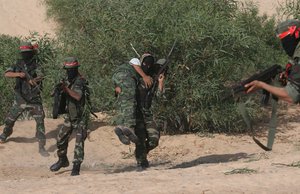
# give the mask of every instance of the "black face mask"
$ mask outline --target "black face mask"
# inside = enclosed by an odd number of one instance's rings
[[[286,52],[288,56],[292,57],[294,54],[294,52],[298,44],[300,39],[296,39],[294,35],[289,35],[287,36],[281,40],[282,46],[285,51]]]
[[[142,62],[142,69],[144,72],[145,73],[148,75],[149,75],[149,71],[151,67],[152,65],[153,67],[154,62],[154,58],[152,56],[148,56],[144,58]]]
[[[34,52],[32,51],[24,51],[26,52],[21,52],[21,56],[24,61],[29,62],[33,59],[34,55]]]
[[[70,68],[72,69],[67,69],[67,72],[68,80],[71,81],[78,75],[78,68]]]

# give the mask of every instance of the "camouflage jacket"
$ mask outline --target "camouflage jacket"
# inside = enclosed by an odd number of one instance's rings
[[[24,78],[16,78],[16,83],[14,88],[16,96],[18,96],[19,97],[15,99],[20,99],[20,98],[24,100],[28,103],[32,103],[41,104],[42,102],[41,96],[40,96],[42,88],[42,81],[38,82],[36,86],[31,86],[28,81],[30,81],[27,79],[32,79],[38,77],[42,77],[44,76],[43,71],[39,64],[34,61],[31,62],[26,64],[25,61],[20,59],[12,66],[8,68],[5,72],[22,72],[26,71],[27,76]]]
[[[67,106],[67,111],[70,117],[70,121],[78,121],[83,119],[85,111],[85,105],[86,101],[85,97],[86,87],[86,80],[80,76],[76,76],[73,81],[68,83],[67,87],[69,88],[80,95],[81,97],[80,101],[78,101],[74,99],[68,95],[66,96]]]
[[[139,80],[140,76],[138,74],[130,64],[123,64],[119,66],[118,66],[116,70],[115,70],[112,78],[116,88],[116,86],[118,86],[122,85],[123,82],[127,82],[125,81],[129,79],[127,78],[132,78],[137,82]]]

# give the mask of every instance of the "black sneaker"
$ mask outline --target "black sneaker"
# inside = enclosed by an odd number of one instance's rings
[[[124,134],[121,128],[117,127],[114,129],[115,134],[117,135],[119,139],[123,144],[128,145],[130,144],[130,141],[128,137],[124,135]]]
[[[135,134],[133,129],[129,128],[123,128],[123,130],[122,130],[124,135],[126,135],[129,139],[130,141],[134,143],[138,143],[139,139],[138,138]]]

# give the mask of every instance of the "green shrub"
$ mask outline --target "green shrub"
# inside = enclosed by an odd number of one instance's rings
[[[157,0],[149,1],[137,0],[133,1],[125,0],[108,1],[104,0],[44,0],[49,7],[48,14],[60,24],[58,39],[64,55],[73,55],[78,57],[82,65],[81,69],[88,78],[93,89],[94,105],[101,111],[112,110],[114,101],[111,76],[116,66],[126,62],[136,55],[130,46],[131,42],[139,52],[150,51],[158,58],[166,56],[174,40],[178,41],[171,58],[171,62],[166,85],[166,98],[155,106],[156,119],[165,125],[165,132],[171,133],[195,131],[241,131],[241,119],[233,102],[221,103],[219,99],[223,93],[224,87],[244,78],[285,58],[274,35],[274,19],[258,15],[256,6],[238,7],[235,0]],[[256,103],[251,102],[250,111],[254,118],[258,116]]]

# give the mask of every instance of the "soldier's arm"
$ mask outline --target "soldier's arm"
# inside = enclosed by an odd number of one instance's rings
[[[26,76],[24,72],[16,72],[16,68],[17,67],[13,66],[11,67],[10,67],[5,71],[4,76],[8,78],[25,78]]]
[[[8,78],[19,78],[17,77],[21,78],[25,78],[25,73],[21,72],[5,72],[4,76]]]
[[[132,65],[136,72],[142,77],[145,84],[147,88],[151,87],[151,86],[153,82],[152,78],[144,73],[141,67],[137,65]]]
[[[163,93],[164,89],[164,81],[165,77],[164,74],[162,74],[159,76],[158,83],[158,92]]]
[[[259,81],[255,80],[256,81],[250,82],[251,83],[245,85],[245,88],[248,88],[246,92],[247,93],[253,92],[257,90],[258,89],[263,89],[267,91],[276,96],[282,100],[286,101],[287,102],[292,103],[293,101],[293,100],[285,88],[282,88],[270,85],[264,82]]]
[[[76,82],[75,81],[73,88],[73,89],[68,88],[64,83],[62,86],[64,91],[72,98],[78,101],[80,101],[82,97],[83,85],[82,83]]]

